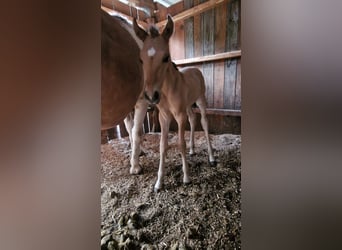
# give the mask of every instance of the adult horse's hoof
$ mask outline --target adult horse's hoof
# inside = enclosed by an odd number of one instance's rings
[[[130,174],[135,175],[140,174],[142,172],[142,168],[139,166],[135,166],[137,167],[131,167],[130,170]]]

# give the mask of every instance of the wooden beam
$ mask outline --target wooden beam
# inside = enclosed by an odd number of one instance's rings
[[[222,109],[211,108],[207,108],[206,110],[206,114],[208,115],[212,115],[229,116],[234,116],[238,117],[241,116],[241,110]],[[193,108],[193,112],[198,113],[200,113],[200,109],[198,108]]]
[[[236,50],[238,51],[233,51],[221,53],[213,55],[203,56],[185,59],[177,60],[172,61],[177,65],[181,66],[182,65],[192,64],[204,62],[219,60],[227,59],[232,58],[241,57],[241,50]]]
[[[113,15],[117,15],[122,17],[126,19],[132,24],[133,18],[134,17],[129,16],[115,10],[107,8],[108,7],[102,6],[101,5],[101,9],[107,12],[108,14]],[[144,21],[137,20],[138,24],[142,26],[142,27],[146,29],[148,27],[147,23],[143,22]]]
[[[180,21],[199,14],[215,7],[221,4],[229,2],[231,0],[210,0],[206,2],[195,6],[192,8],[184,11],[174,16],[173,17],[173,21],[176,22]],[[161,28],[166,25],[167,21],[167,19],[164,20],[156,24],[158,28]]]

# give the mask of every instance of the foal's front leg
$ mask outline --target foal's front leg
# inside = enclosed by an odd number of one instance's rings
[[[186,184],[190,183],[189,172],[188,165],[186,159],[186,143],[184,138],[186,119],[187,117],[185,112],[183,113],[181,113],[174,118],[176,119],[178,126],[178,135],[179,147],[181,154],[182,160],[183,172],[184,176],[183,177],[183,183]]]
[[[160,111],[159,114],[159,121],[161,128],[160,152],[160,161],[158,173],[158,178],[156,183],[154,187],[154,191],[157,192],[162,188],[163,184],[163,180],[165,168],[165,159],[167,151],[168,145],[168,135],[170,122],[172,117],[170,112],[164,111]]]

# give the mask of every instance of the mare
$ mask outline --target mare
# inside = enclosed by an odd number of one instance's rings
[[[127,22],[122,18],[111,16],[101,9],[101,67],[101,129],[103,130],[111,128],[121,122],[133,108],[136,103],[143,88],[143,69],[139,57],[140,49],[137,42],[141,43],[140,39],[134,40],[135,35],[133,30]]]
[[[172,18],[168,14],[168,21],[161,35],[156,27],[151,26],[147,32],[143,29],[139,27],[135,19],[133,21],[133,27],[136,34],[143,42],[143,46],[140,52],[140,61],[142,62],[144,79],[144,89],[139,102],[144,104],[136,107],[132,134],[133,142],[130,173],[139,173],[141,170],[138,163],[140,140],[139,132],[143,118],[146,113],[146,109],[147,105],[143,103],[142,98],[145,98],[149,103],[157,105],[159,112],[159,120],[161,128],[160,155],[160,161],[157,181],[153,189],[157,191],[162,188],[165,171],[165,158],[168,145],[168,139],[169,125],[173,116],[178,124],[178,141],[182,159],[183,181],[185,184],[190,183],[189,170],[185,152],[186,148],[186,144],[184,138],[185,127],[188,116],[191,130],[190,137],[190,154],[194,154],[194,133],[196,117],[192,110],[192,106],[195,102],[201,111],[201,122],[206,138],[208,146],[209,162],[214,165],[215,162],[208,132],[208,124],[206,115],[205,83],[201,71],[196,68],[185,68],[179,71],[171,60],[169,48],[169,40],[173,32],[174,26]]]

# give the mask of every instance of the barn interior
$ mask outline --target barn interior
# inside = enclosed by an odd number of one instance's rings
[[[174,120],[170,125],[169,146],[166,162],[167,171],[163,191],[156,193],[152,189],[157,176],[159,159],[160,126],[158,120],[158,109],[152,106],[148,109],[142,129],[142,151],[139,160],[144,172],[139,175],[129,175],[131,147],[125,126],[123,122],[113,128],[101,132],[101,171],[102,175],[101,186],[101,249],[241,249],[241,156],[240,152],[241,142],[241,0],[101,0],[101,8],[110,14],[120,16],[130,23],[136,17],[140,26],[146,28],[153,23],[161,32],[166,24],[168,13],[172,16],[175,26],[174,32],[170,39],[170,48],[171,58],[178,68],[193,67],[200,69],[205,79],[209,131],[217,164],[214,168],[209,164],[205,137],[201,126],[199,108],[193,107],[197,117],[195,139],[195,155],[188,158],[192,180],[191,185],[184,185],[181,180],[182,174],[182,164],[177,145],[177,124]],[[185,138],[188,145],[190,127],[187,123]]]
[[[240,1],[224,0],[210,0],[206,1],[194,0],[156,0],[101,0],[101,8],[112,15],[119,15],[131,23],[134,17],[142,27],[146,28],[151,24],[155,24],[161,31],[165,25],[168,13],[172,16],[175,24],[175,30],[170,40],[171,59],[179,68],[192,66],[199,68],[205,77],[207,105],[207,115],[209,122],[209,133],[214,134],[220,134],[224,133],[241,134],[241,44],[240,40],[241,20]],[[145,133],[160,131],[157,111],[152,106],[146,117],[143,129]],[[128,135],[123,122],[115,128],[102,132],[102,143],[114,138],[129,136]],[[199,120],[200,118],[199,109],[194,109],[198,119],[196,131],[202,130]],[[177,125],[174,120],[170,127],[170,131],[177,131]]]

